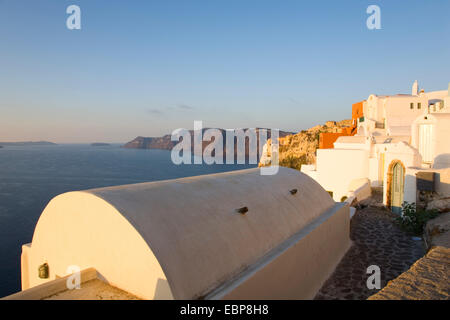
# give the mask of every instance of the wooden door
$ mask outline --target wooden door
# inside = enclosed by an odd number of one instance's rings
[[[397,162],[392,169],[392,173],[391,196],[391,209],[393,213],[401,214],[402,205],[403,201],[404,189],[404,169],[401,163]]]

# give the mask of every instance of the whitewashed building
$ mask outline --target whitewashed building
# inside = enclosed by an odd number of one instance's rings
[[[412,87],[411,94],[400,94],[385,96],[370,95],[363,105],[363,112],[364,116],[358,119],[358,130],[356,135],[339,137],[334,144],[334,149],[318,149],[316,165],[312,166],[303,166],[302,171],[315,179],[327,190],[332,194],[335,201],[342,201],[350,196],[354,196],[358,198],[367,197],[367,192],[360,194],[354,193],[354,186],[357,181],[362,184],[367,183],[371,186],[383,187],[383,203],[398,212],[403,202],[416,202],[416,174],[420,171],[431,171],[436,172],[439,179],[439,174],[450,169],[450,99],[449,90],[427,92],[420,90],[416,80]],[[450,193],[447,178],[449,173],[441,174],[442,179],[435,181],[436,191],[443,193]],[[358,189],[365,190],[369,187],[362,185]]]

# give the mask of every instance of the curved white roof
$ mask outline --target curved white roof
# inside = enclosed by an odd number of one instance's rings
[[[37,225],[32,244],[33,254],[42,256],[41,260],[48,261],[51,272],[62,273],[68,264],[78,265],[82,268],[94,267],[108,282],[120,288],[127,284],[127,291],[143,298],[172,297],[178,299],[193,299],[202,297],[234,277],[335,205],[334,201],[320,185],[308,176],[295,170],[280,167],[278,174],[271,176],[261,176],[259,168],[203,176],[66,193],[53,199],[44,211]],[[247,207],[248,212],[241,214],[236,209]],[[292,194],[294,188],[297,192]]]

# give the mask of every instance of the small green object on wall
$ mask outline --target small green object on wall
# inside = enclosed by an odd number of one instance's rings
[[[45,264],[40,265],[38,269],[39,277],[39,278],[44,279],[50,278],[49,277],[49,267],[47,263],[43,263]]]

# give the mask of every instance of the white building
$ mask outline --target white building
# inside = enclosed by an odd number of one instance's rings
[[[358,130],[356,135],[339,137],[334,144],[334,149],[318,149],[316,166],[303,166],[302,171],[315,179],[327,190],[332,193],[335,201],[340,201],[351,195],[359,196],[354,192],[356,180],[363,185],[365,180],[372,186],[383,186],[383,200],[384,204],[398,211],[403,201],[416,202],[416,173],[420,171],[433,171],[438,174],[450,169],[450,99],[449,90],[445,90],[430,92],[420,91],[416,80],[413,85],[411,94],[401,94],[385,96],[370,95],[363,105],[363,116],[358,121]],[[435,182],[437,192],[450,193],[446,179]],[[449,173],[444,173],[441,177],[448,177]],[[368,189],[360,185],[360,190]],[[368,192],[363,192],[365,198]]]

